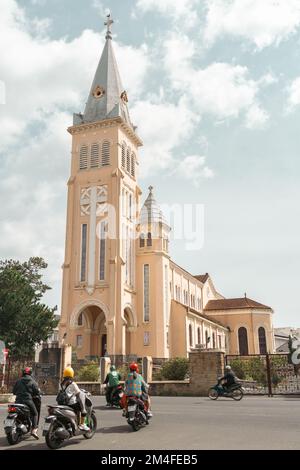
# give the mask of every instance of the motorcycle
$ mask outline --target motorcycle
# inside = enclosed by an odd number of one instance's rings
[[[219,379],[217,384],[209,389],[208,394],[209,398],[213,400],[217,399],[221,396],[234,399],[234,400],[239,401],[243,398],[244,394],[244,390],[241,384],[238,383],[230,386],[229,390],[224,389],[224,388],[221,383],[221,380]]]
[[[31,433],[33,426],[30,410],[27,405],[16,403],[8,405],[8,414],[4,422],[4,429],[8,443],[11,445],[14,445],[20,442],[25,435]],[[41,402],[41,396],[34,396],[33,401],[35,405],[38,412],[38,421],[40,416]]]
[[[90,429],[90,431],[84,431],[79,429],[78,421],[78,417],[73,408],[63,405],[48,405],[48,415],[45,419],[45,422],[43,428],[43,435],[45,438],[47,446],[51,449],[57,449],[61,447],[65,441],[75,436],[83,435],[85,439],[91,439],[95,434],[97,427],[97,420],[91,399],[90,398],[90,393],[84,390],[80,390],[85,393],[85,399],[87,414],[85,419],[85,423]]]
[[[144,402],[140,398],[131,396],[127,398],[127,411],[125,414],[128,424],[132,427],[133,431],[138,431],[142,427],[149,424],[149,420],[145,408]]]
[[[124,395],[124,391],[122,385],[118,385],[112,392],[109,404],[113,407],[122,408],[121,400]]]

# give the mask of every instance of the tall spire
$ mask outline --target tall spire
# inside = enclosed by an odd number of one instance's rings
[[[94,122],[106,119],[118,117],[123,118],[126,123],[132,127],[127,106],[128,99],[127,94],[123,87],[119,73],[112,45],[112,40],[111,25],[114,23],[109,13],[106,23],[104,23],[107,28],[105,45],[95,75],[83,116],[81,115],[75,115],[75,119],[74,124],[79,124],[85,122]]]

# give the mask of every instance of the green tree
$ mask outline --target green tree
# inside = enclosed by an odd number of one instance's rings
[[[164,379],[169,380],[184,380],[186,377],[188,373],[189,367],[189,363],[188,359],[179,357],[176,358],[172,359],[171,359],[165,362],[162,367],[161,371],[161,375]]]
[[[42,302],[43,295],[51,288],[42,282],[41,270],[48,268],[46,263],[41,257],[33,257],[23,263],[13,260],[0,261],[0,339],[4,341],[12,356],[18,358],[29,357],[33,354],[35,345],[42,341],[46,341],[58,323],[54,315],[56,308],[50,308]]]

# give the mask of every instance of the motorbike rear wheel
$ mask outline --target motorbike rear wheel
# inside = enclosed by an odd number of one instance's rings
[[[60,427],[61,427],[61,424],[57,422],[53,422],[55,423],[52,423],[45,437],[46,443],[49,448],[53,450],[55,450],[61,447],[64,441],[65,440],[55,437],[55,430]]]
[[[232,397],[235,401],[239,401],[243,398],[243,394],[244,395],[242,390],[241,389],[237,389],[232,392]]]
[[[217,391],[214,387],[211,387],[208,392],[208,397],[212,400],[217,400],[219,396],[218,392]]]
[[[16,422],[15,425],[11,430],[6,433],[7,440],[10,445],[14,445],[18,444],[21,440],[22,436],[21,433],[18,432],[16,426]]]

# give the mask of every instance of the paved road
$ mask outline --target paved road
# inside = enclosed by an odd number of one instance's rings
[[[278,397],[274,398],[260,397],[245,397],[240,403],[224,398],[214,402],[207,398],[187,397],[153,397],[152,402],[154,416],[149,426],[142,429],[136,433],[132,432],[119,410],[105,408],[104,397],[93,397],[98,421],[98,430],[93,440],[86,440],[82,437],[74,438],[67,442],[63,449],[94,449],[98,450],[137,449],[300,449],[300,398]],[[45,449],[44,437],[36,442],[33,437],[28,437],[13,449]],[[13,448],[8,446],[4,435],[2,422],[6,414],[6,406],[0,406],[0,449]],[[45,404],[54,402],[54,397],[43,397],[42,417],[46,414]]]

